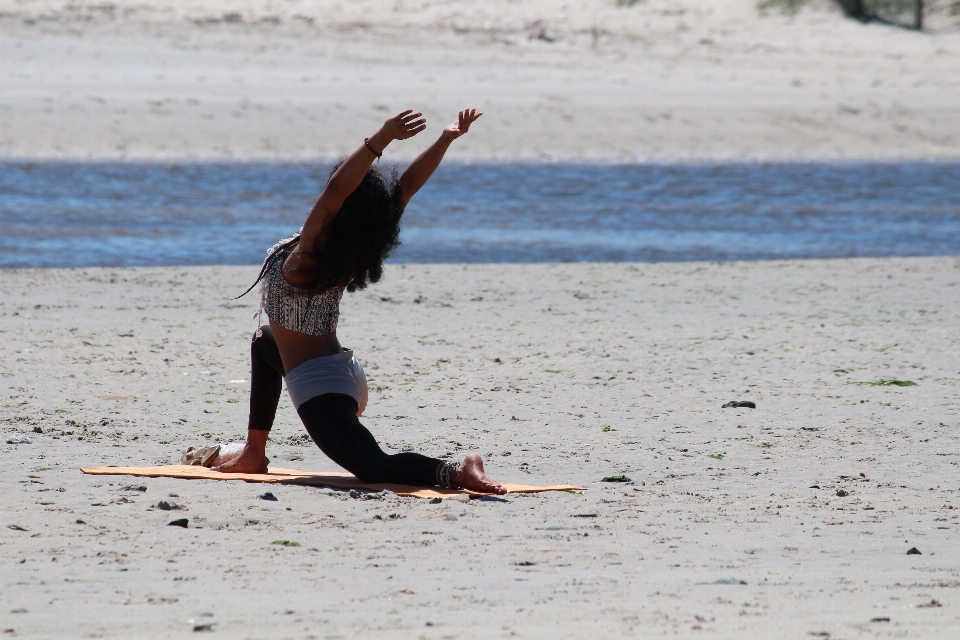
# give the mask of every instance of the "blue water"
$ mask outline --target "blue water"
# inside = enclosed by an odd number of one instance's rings
[[[395,262],[512,262],[744,260],[865,256],[960,255],[960,163],[724,163],[637,165],[559,164],[466,164],[446,163],[409,205]],[[306,164],[244,163],[215,164],[0,162],[0,268],[154,265],[259,264],[268,247],[300,226],[327,176],[328,166]]]

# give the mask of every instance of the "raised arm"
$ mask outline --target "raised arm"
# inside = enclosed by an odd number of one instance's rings
[[[343,163],[332,176],[323,190],[305,221],[298,252],[313,253],[317,241],[321,236],[326,225],[341,208],[345,200],[361,183],[372,162],[381,155],[390,142],[411,137],[425,129],[426,125],[421,113],[407,110],[387,120],[382,127],[355,150]]]
[[[453,140],[467,133],[471,124],[483,115],[474,109],[466,109],[459,112],[458,122],[453,123],[445,128],[436,142],[434,143],[416,158],[401,175],[400,182],[401,194],[404,202],[409,202],[413,195],[422,188],[435,171]]]

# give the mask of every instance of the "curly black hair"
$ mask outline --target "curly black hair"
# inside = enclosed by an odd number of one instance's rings
[[[384,176],[378,165],[371,165],[361,183],[347,198],[327,228],[325,244],[312,256],[317,260],[316,275],[313,288],[322,290],[344,285],[349,292],[363,289],[382,278],[384,260],[399,246],[400,221],[404,207],[399,182],[399,172],[396,166],[390,168],[388,176]],[[331,171],[328,181],[343,163],[342,158]]]
[[[399,172],[396,166],[390,168],[388,176],[384,176],[378,165],[371,165],[361,183],[347,198],[328,226],[324,245],[310,255],[315,261],[315,272],[311,289],[324,290],[343,286],[350,292],[365,289],[369,283],[377,283],[382,277],[384,261],[399,244],[400,222],[404,207],[399,181]],[[276,259],[287,254],[287,250],[300,241],[298,236],[279,247],[266,261],[257,280],[246,292],[253,289]],[[343,157],[330,171],[328,181],[344,162]]]

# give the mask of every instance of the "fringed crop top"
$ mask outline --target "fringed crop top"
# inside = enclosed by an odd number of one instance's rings
[[[344,291],[343,287],[319,291],[298,288],[288,283],[283,277],[283,266],[292,249],[291,242],[299,237],[299,233],[277,244],[269,251],[265,262],[267,266],[260,286],[260,307],[257,313],[265,312],[272,321],[290,330],[314,336],[321,336],[334,332],[337,328],[339,316],[339,305]]]

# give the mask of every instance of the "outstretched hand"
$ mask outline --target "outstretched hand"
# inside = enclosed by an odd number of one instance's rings
[[[411,110],[405,110],[399,114],[385,121],[381,130],[394,140],[401,140],[409,138],[417,134],[426,128],[426,121],[421,112],[414,112]]]
[[[450,124],[444,129],[444,133],[451,134],[456,138],[461,136],[468,132],[470,125],[483,115],[481,112],[477,112],[476,109],[466,109],[459,112],[458,122]]]

